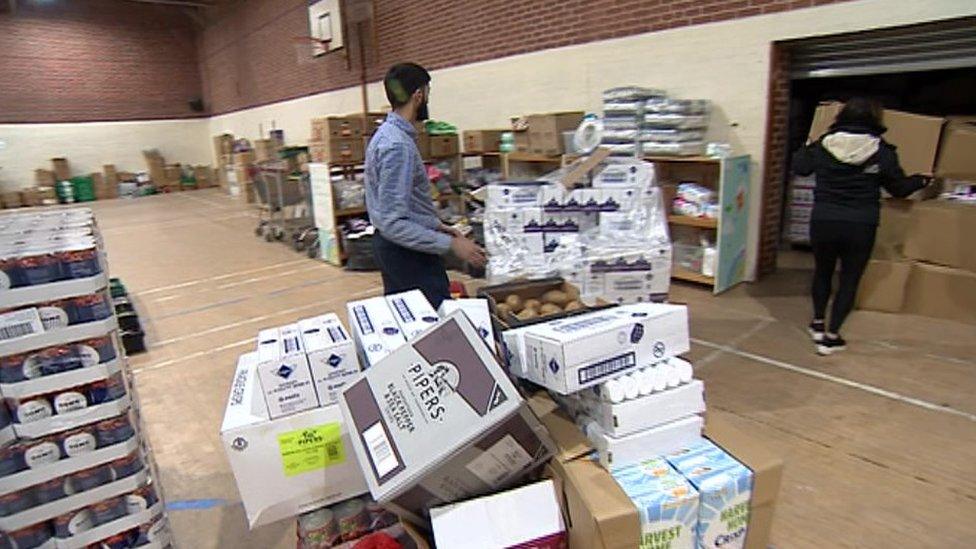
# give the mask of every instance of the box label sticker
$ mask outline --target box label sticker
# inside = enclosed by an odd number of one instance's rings
[[[466,468],[489,486],[495,487],[501,484],[514,474],[518,473],[531,464],[532,458],[526,450],[509,434],[504,437],[479,456],[467,464]]]
[[[388,437],[382,423],[378,422],[371,427],[365,430],[362,434],[364,440],[371,458],[375,466],[378,477],[382,478],[394,470],[399,466],[399,462],[393,451]]]
[[[341,424],[336,422],[288,432],[277,435],[283,468],[286,478],[307,472],[325,468],[345,462],[345,451],[341,439]]]

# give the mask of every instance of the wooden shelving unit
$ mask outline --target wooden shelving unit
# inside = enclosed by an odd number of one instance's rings
[[[718,220],[710,218],[699,218],[680,215],[668,215],[668,223],[675,225],[680,225],[705,229],[716,229],[718,226]]]
[[[715,278],[707,276],[697,272],[689,270],[679,266],[676,265],[672,266],[672,271],[671,275],[673,279],[675,279],[709,285],[715,285]]]
[[[719,219],[700,218],[678,215],[668,215],[668,222],[674,239],[675,233],[692,232],[690,236],[696,240],[705,230],[707,238],[713,242],[718,253],[715,268],[715,277],[707,276],[676,264],[672,265],[672,278],[707,285],[717,294],[743,281],[745,277],[747,236],[749,218],[750,160],[748,156],[725,158],[696,157],[644,156],[645,160],[655,163],[657,180],[664,190],[665,207],[670,210],[677,184],[686,181],[692,181],[714,190],[718,198]]]

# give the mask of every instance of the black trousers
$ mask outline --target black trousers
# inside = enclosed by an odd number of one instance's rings
[[[416,251],[403,247],[388,240],[376,233],[373,238],[373,249],[376,260],[381,270],[385,295],[420,289],[435,310],[440,306],[441,302],[450,297],[449,282],[442,258],[439,256]]]
[[[834,274],[839,259],[840,263],[839,284],[834,298],[827,331],[837,334],[853,307],[859,283],[870,257],[875,240],[877,225],[838,221],[816,221],[811,222],[811,240],[815,261],[815,269],[812,286],[812,296],[815,319],[824,319],[831,294]]]

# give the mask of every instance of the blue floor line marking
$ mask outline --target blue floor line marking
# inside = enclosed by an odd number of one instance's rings
[[[228,501],[221,499],[192,499],[190,500],[181,500],[169,502],[166,505],[166,510],[171,511],[198,510],[204,510],[228,505]]]

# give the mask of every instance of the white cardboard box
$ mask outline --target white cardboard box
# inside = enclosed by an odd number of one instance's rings
[[[319,404],[323,406],[336,403],[344,386],[360,372],[360,365],[352,342],[337,315],[332,313],[300,321],[299,326]]]
[[[528,328],[512,328],[502,332],[503,350],[504,358],[511,374],[517,377],[536,381],[529,376],[529,372],[525,350],[524,334]]]
[[[308,410],[319,406],[307,359],[301,343],[301,335],[297,325],[290,325],[276,329],[260,330],[258,338],[258,376],[271,418],[276,418]]]
[[[435,324],[439,319],[438,315],[420,290],[412,290],[407,292],[386,296],[386,301],[407,341],[411,341]]]
[[[496,349],[492,322],[486,298],[472,298],[466,299],[447,300],[443,301],[438,311],[441,317],[446,317],[458,310],[462,310],[469,320],[492,351]]]
[[[430,510],[435,545],[440,549],[491,549],[513,547],[530,547],[536,549],[554,549],[567,546],[566,533],[559,503],[552,480],[546,480],[519,488]]]
[[[594,422],[587,425],[586,434],[598,452],[600,464],[609,470],[634,464],[646,459],[664,454],[693,444],[701,438],[704,421],[701,415],[693,415],[688,417],[649,429],[617,437],[604,433]]]
[[[397,322],[384,297],[376,297],[347,303],[348,317],[361,365],[365,369],[370,367],[406,342],[405,338]]]
[[[615,404],[600,399],[585,393],[574,395],[578,409],[599,425],[602,431],[612,436],[622,436],[658,426],[695,414],[705,413],[704,386],[700,379],[691,382],[671,389]]]
[[[317,408],[283,418],[271,419],[256,374],[258,359],[256,353],[247,353],[239,359],[221,429],[221,437],[246,513],[249,526],[253,528],[366,493],[367,487],[338,406]]]
[[[687,308],[681,305],[638,303],[552,321],[531,326],[524,335],[527,367],[531,371],[527,377],[560,394],[570,394],[626,373],[638,367],[646,366],[688,351],[690,347]]]
[[[344,390],[340,403],[353,435],[353,442],[373,497],[412,521],[424,521],[427,508],[503,489],[551,456],[553,447],[546,430],[532,413],[465,315],[457,311],[418,338],[393,352]]]

